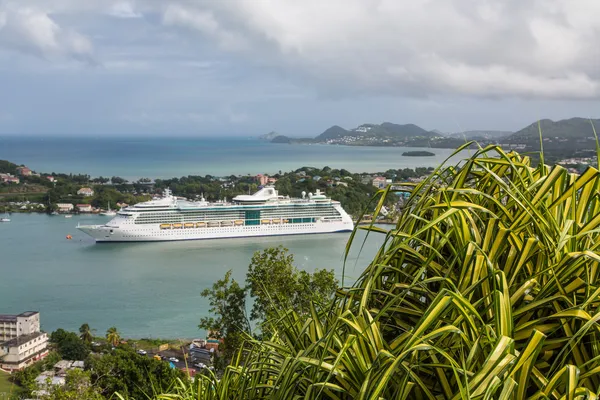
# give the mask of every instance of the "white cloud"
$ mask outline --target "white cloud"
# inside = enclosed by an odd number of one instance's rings
[[[6,48],[36,55],[48,59],[52,59],[64,57],[77,59],[88,62],[93,61],[93,47],[88,38],[73,30],[63,28],[45,12],[37,8],[4,6],[0,2],[0,48]]]
[[[215,59],[228,53],[245,58],[249,64],[270,67],[303,86],[313,86],[322,95],[337,97],[359,93],[401,96],[452,95],[486,97],[513,97],[553,99],[600,99],[600,25],[600,1],[596,0],[325,0],[85,0],[0,0],[0,46],[34,54],[46,58],[68,57],[91,59],[95,49],[84,32],[93,24],[94,38],[103,38],[114,27],[96,16],[110,15],[124,19],[117,24],[124,34],[108,43],[112,53],[127,52],[128,46],[143,44],[143,49],[163,56],[161,62],[172,61],[174,66],[182,65],[168,54],[173,47],[189,53],[180,56],[203,56],[208,41],[221,50]],[[143,65],[141,60],[107,60],[101,60],[116,68]],[[174,47],[165,46],[167,36],[174,43]],[[149,40],[148,32],[158,33]],[[155,39],[161,34],[162,45]]]
[[[600,3],[596,0],[537,0],[527,1],[505,0],[327,0],[240,0],[191,2],[181,0],[171,3],[164,12],[164,24],[192,29],[214,41],[225,51],[242,52],[258,61],[280,67],[292,74],[307,77],[317,86],[329,89],[405,95],[446,93],[481,96],[518,96],[548,98],[600,98],[600,60],[598,43],[600,39]]]
[[[109,15],[120,18],[141,18],[142,14],[135,11],[134,6],[129,1],[124,1],[113,4],[109,11]]]

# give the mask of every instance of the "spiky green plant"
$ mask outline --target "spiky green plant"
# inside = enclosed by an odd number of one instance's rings
[[[329,310],[313,310],[307,321],[288,311],[273,323],[274,336],[268,341],[248,341],[221,379],[201,378],[197,387],[181,385],[178,392],[160,398],[203,399],[317,398],[360,399],[596,399],[600,391],[600,294],[599,275],[600,175],[594,167],[577,176],[559,166],[549,167],[542,163],[533,168],[528,157],[492,146],[480,150],[457,166],[441,166],[426,180],[416,185],[396,226],[388,231],[374,226],[366,227],[370,232],[385,234],[384,245],[353,286],[339,290],[334,304]],[[391,188],[381,191],[380,206],[392,192]]]

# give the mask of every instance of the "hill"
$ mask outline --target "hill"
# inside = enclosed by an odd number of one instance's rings
[[[326,130],[315,138],[315,141],[325,141],[329,139],[335,139],[340,138],[346,136],[351,132],[337,125],[334,125]]]
[[[565,119],[566,120],[553,121],[549,119],[544,119],[540,121],[540,125],[543,138],[583,139],[594,139],[594,134],[592,124],[598,129],[600,126],[600,119],[575,118]],[[530,125],[518,131],[506,139],[512,142],[525,142],[534,141],[539,142],[539,132],[538,123],[535,122]]]
[[[271,141],[277,137],[282,135],[274,131],[273,131],[266,134],[259,136],[258,139],[262,140]]]
[[[484,130],[473,130],[469,131],[465,131],[461,132],[450,133],[446,136],[470,140],[477,139],[498,139],[507,137],[513,134],[515,132],[508,131]]]
[[[271,140],[271,143],[286,143],[288,144],[292,142],[290,138],[286,136],[283,135],[279,135],[277,136]]]
[[[314,141],[318,143],[349,144],[354,145],[402,145],[414,138],[426,139],[438,136],[438,134],[426,130],[414,124],[396,124],[388,122],[377,124],[366,123],[350,130],[347,130],[339,126],[335,125],[329,128],[315,138]]]

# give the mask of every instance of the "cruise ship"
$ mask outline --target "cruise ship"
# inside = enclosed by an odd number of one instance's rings
[[[315,194],[302,192],[302,198],[294,198],[279,195],[275,187],[265,187],[251,195],[238,195],[230,201],[208,202],[202,198],[198,201],[191,201],[173,196],[170,190],[165,190],[162,197],[121,209],[113,219],[103,225],[78,225],[77,228],[94,238],[98,242],[110,242],[167,241],[286,235],[327,233],[351,231],[354,227],[352,219],[338,203],[317,190]]]

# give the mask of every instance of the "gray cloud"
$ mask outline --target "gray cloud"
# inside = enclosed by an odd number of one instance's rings
[[[302,2],[273,0],[252,1],[230,0],[222,2],[204,1],[171,3],[164,13],[164,23],[193,30],[217,42],[223,50],[253,55],[296,74],[308,76],[319,86],[331,85],[368,92],[402,95],[431,94],[452,94],[499,97],[507,96],[584,99],[598,98],[600,94],[600,61],[597,43],[600,39],[600,3],[595,0],[562,0],[542,1],[416,0],[409,2],[392,0],[307,0]]]
[[[5,48],[31,54],[48,59],[73,58],[88,62],[93,62],[93,45],[87,37],[73,30],[60,26],[49,14],[42,10],[34,7],[24,7],[11,4],[4,4],[0,2],[0,48]]]

